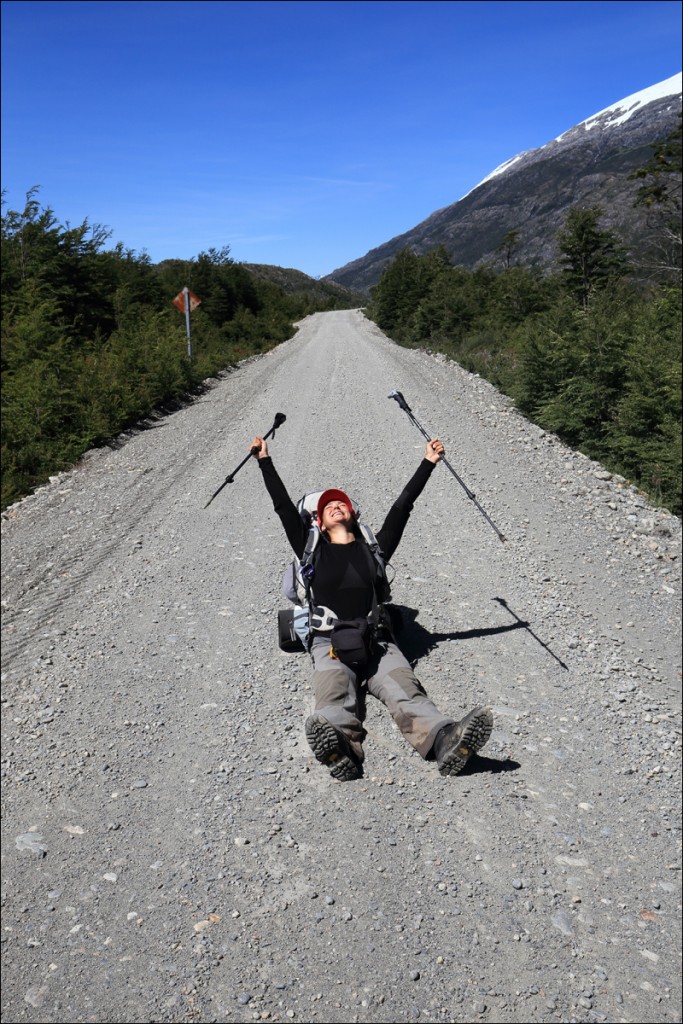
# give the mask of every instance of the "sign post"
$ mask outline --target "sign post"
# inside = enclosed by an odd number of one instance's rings
[[[190,313],[202,302],[186,285],[171,302],[181,311],[185,313],[187,341],[187,350],[188,358],[191,359],[192,355],[191,346]]]

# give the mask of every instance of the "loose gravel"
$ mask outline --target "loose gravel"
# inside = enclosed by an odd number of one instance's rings
[[[183,1021],[428,1022],[680,1021],[681,523],[621,479],[523,419],[491,385],[437,355],[399,348],[355,310],[309,316],[290,341],[226,374],[193,403],[96,452],[3,514],[3,1022],[178,1022]],[[508,539],[503,545],[444,466],[435,469],[394,558],[394,599],[405,623],[402,642],[429,696],[456,718],[479,702],[494,707],[492,740],[458,778],[444,778],[406,745],[384,708],[368,700],[365,777],[337,783],[306,747],[303,724],[311,706],[308,659],[280,652],[275,635],[281,576],[291,554],[255,465],[248,463],[207,509],[202,506],[279,410],[287,415],[270,448],[292,496],[331,484],[349,491],[375,529],[423,455],[425,441],[387,393],[401,389],[420,422],[444,440],[452,464]]]

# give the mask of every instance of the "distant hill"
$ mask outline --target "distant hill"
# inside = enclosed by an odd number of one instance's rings
[[[298,270],[271,265],[244,263],[239,263],[257,280],[270,282],[289,294],[305,294],[315,301],[335,300],[341,305],[349,307],[363,305],[367,300],[367,296],[340,283],[326,279],[315,279]]]
[[[436,212],[412,229],[392,239],[328,275],[322,280],[367,293],[398,253],[407,248],[421,255],[443,244],[456,264],[472,268],[482,263],[499,261],[496,251],[507,232],[519,231],[515,263],[550,269],[557,259],[555,237],[570,207],[600,206],[604,210],[603,226],[617,232],[629,246],[636,247],[646,231],[646,214],[642,207],[634,209],[633,202],[640,183],[628,179],[633,170],[646,164],[654,143],[666,137],[676,126],[681,107],[681,74],[624,99],[575,126],[542,147],[518,155],[497,168],[463,198]]]

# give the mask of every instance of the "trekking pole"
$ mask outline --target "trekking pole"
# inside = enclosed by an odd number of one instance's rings
[[[477,500],[475,494],[471,491],[451,465],[446,458],[442,456],[441,460],[462,487],[467,495],[494,530],[502,542],[506,542],[506,538],[501,532]],[[432,441],[432,436],[423,428],[413,414],[404,397],[400,391],[394,390],[387,397],[391,399],[395,399],[401,408],[406,412],[410,419],[428,441]]]
[[[224,481],[211,497],[204,507],[205,510],[220,492],[228,483],[232,483],[236,474],[249,460],[259,450],[257,446],[253,446],[248,454],[232,473],[228,475]],[[272,428],[262,437],[265,440],[274,435],[278,427],[285,422],[286,418],[285,414],[278,412],[275,416],[274,422]]]

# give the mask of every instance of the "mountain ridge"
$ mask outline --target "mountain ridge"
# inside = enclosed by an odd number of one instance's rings
[[[606,107],[536,149],[525,151],[502,163],[459,200],[430,214],[425,220],[322,278],[367,293],[396,255],[406,247],[421,255],[439,245],[445,245],[454,263],[472,268],[496,258],[497,247],[509,231],[519,231],[516,261],[549,270],[556,261],[555,238],[571,205],[602,207],[605,225],[622,236],[627,245],[637,245],[647,232],[646,211],[632,207],[640,184],[629,179],[632,172],[647,162],[654,144],[673,130],[680,107],[681,73]]]

